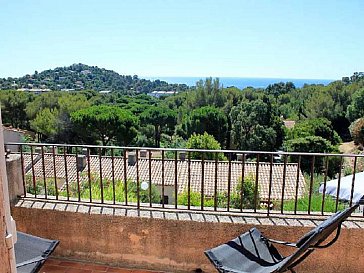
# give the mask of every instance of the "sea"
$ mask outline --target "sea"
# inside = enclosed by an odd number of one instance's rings
[[[293,82],[296,87],[300,88],[304,86],[304,84],[318,84],[327,85],[331,82],[336,80],[330,79],[303,79],[281,78],[255,78],[233,77],[219,77],[220,84],[221,84],[225,87],[229,87],[234,86],[240,89],[248,87],[261,88],[266,88],[270,84],[282,82]],[[185,84],[189,86],[195,86],[197,81],[201,79],[205,79],[207,77],[142,77],[153,81],[158,79],[162,81],[165,81],[172,84],[175,83],[181,84]]]

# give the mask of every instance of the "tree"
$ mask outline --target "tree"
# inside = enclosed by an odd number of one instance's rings
[[[54,109],[54,108],[58,108],[58,100],[60,96],[65,93],[59,92],[50,92],[42,94],[36,96],[34,100],[27,104],[25,110],[28,117],[31,120],[35,118],[38,112],[45,108]]]
[[[196,82],[196,86],[195,90],[191,91],[187,101],[187,107],[190,109],[194,109],[205,106],[212,105],[216,107],[223,107],[226,100],[226,97],[223,95],[221,86],[218,78],[214,79],[210,78],[206,78],[205,81],[201,80]]]
[[[364,87],[353,94],[351,103],[348,107],[347,109],[346,116],[350,121],[353,121],[359,118],[364,117]]]
[[[329,141],[333,145],[338,145],[341,141],[339,136],[333,128],[330,121],[325,118],[319,118],[315,119],[307,119],[299,122],[295,124],[293,128],[288,130],[287,137],[288,139],[292,139],[305,137],[310,136],[319,136]]]
[[[74,112],[90,106],[90,104],[85,95],[76,93],[54,92],[43,94],[36,97],[34,101],[30,102],[27,106],[26,110],[28,115],[31,119],[32,129],[37,132],[43,141],[49,141],[60,143],[77,143],[79,138],[79,134],[75,129],[70,119],[70,115]],[[51,126],[53,126],[51,135],[45,133],[44,129],[45,124],[41,126],[42,121],[46,116],[50,117],[51,115],[54,122]],[[48,109],[48,110],[39,115],[42,111]]]
[[[295,85],[291,82],[289,82],[283,83],[285,82],[280,82],[278,83],[271,84],[266,88],[266,92],[269,94],[273,95],[274,97],[278,97],[279,95],[286,94],[290,92],[295,89]]]
[[[146,125],[150,124],[154,126],[154,133],[155,147],[160,147],[161,134],[163,130],[170,129],[170,131],[172,131],[176,123],[176,113],[172,110],[166,107],[162,107],[156,106],[155,107],[151,107],[147,109],[140,115],[141,121],[144,125]]]
[[[202,134],[206,132],[214,137],[222,146],[225,142],[227,130],[227,120],[226,116],[223,111],[215,107],[209,106],[205,106],[192,111],[190,116],[185,119],[184,123],[184,127],[188,137],[189,137],[194,133],[198,134]]]
[[[339,153],[338,149],[334,146],[327,140],[319,136],[308,136],[290,140],[285,142],[285,149],[289,152],[295,152],[318,153]],[[339,171],[340,161],[340,157],[328,157],[329,163],[328,176],[332,177]],[[323,173],[325,170],[326,160],[324,156],[316,156],[315,159],[315,164],[314,168],[316,173]],[[301,167],[305,172],[310,173],[311,169],[312,156],[303,156],[301,160]],[[297,156],[291,156],[290,159],[293,162],[297,162],[298,158]]]
[[[356,82],[364,80],[364,72],[354,72],[352,76],[351,75],[350,79],[352,82]]]
[[[348,107],[351,102],[352,93],[357,89],[352,87],[355,85],[346,85],[341,81],[336,81],[331,83],[327,86],[318,85],[312,90],[311,95],[307,100],[305,104],[306,113],[308,118],[326,118],[331,122],[334,129],[343,139],[347,139],[349,135],[348,126],[349,128],[350,123],[347,117],[347,111]]]
[[[57,143],[79,143],[79,134],[77,129],[71,121],[71,115],[72,113],[85,108],[90,107],[90,104],[85,95],[79,94],[72,94],[66,93],[59,98],[57,104],[59,114],[58,117],[58,127],[57,134],[55,137]]]
[[[364,118],[359,118],[352,123],[349,128],[350,132],[355,144],[360,144],[362,147],[364,144]]]
[[[53,109],[45,108],[38,112],[35,118],[30,123],[30,127],[38,133],[38,139],[42,142],[48,140],[53,140],[57,132],[57,128],[59,128],[58,123],[58,116],[59,114],[57,109]]]
[[[268,100],[258,99],[250,102],[244,100],[240,105],[233,107],[230,114],[230,118],[232,125],[232,136],[234,144],[238,149],[245,150],[258,150],[273,151],[281,146],[283,139],[283,123],[278,115],[276,110]]]
[[[71,121],[80,129],[79,131],[86,140],[89,139],[89,136],[94,136],[103,143],[101,144],[105,146],[112,142],[118,142],[125,146],[127,146],[133,140],[137,133],[136,127],[137,125],[137,120],[129,111],[123,110],[115,106],[110,106],[102,105],[100,106],[94,106],[77,111],[71,114]]]
[[[221,145],[220,144],[213,136],[208,134],[209,133],[204,132],[203,134],[197,134],[193,133],[189,139],[188,139],[186,144],[186,148],[191,149],[215,150],[219,150],[221,149]],[[215,153],[208,152],[202,153],[204,152],[197,152],[197,151],[191,153],[191,158],[196,159],[202,159],[203,155],[205,159],[215,159]],[[218,159],[222,160],[226,160],[225,156],[221,153],[218,153]]]
[[[4,123],[10,123],[13,127],[27,129],[29,125],[29,121],[26,114],[25,109],[27,104],[31,101],[32,97],[30,94],[24,92],[18,91],[9,91],[1,95],[1,103],[3,107],[2,111],[3,119]]]

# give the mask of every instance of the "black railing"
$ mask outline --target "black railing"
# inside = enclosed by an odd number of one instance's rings
[[[324,214],[337,211],[347,204],[353,204],[355,184],[364,182],[356,179],[356,172],[362,170],[364,165],[364,156],[347,154],[300,153],[224,150],[203,150],[105,146],[21,143],[7,143],[5,147],[20,155],[24,193],[24,197],[75,202],[101,203],[126,206],[143,207],[154,207],[170,209],[225,211],[230,212],[252,212],[268,214],[276,213],[285,214]],[[350,196],[346,202],[326,194],[328,181],[334,178],[338,179],[336,196],[338,196],[344,175],[352,174]],[[321,193],[317,190],[320,184],[322,189]]]

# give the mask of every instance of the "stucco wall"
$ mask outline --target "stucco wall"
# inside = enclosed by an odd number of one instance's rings
[[[7,158],[6,159],[6,165],[8,181],[9,199],[12,204],[13,204],[17,201],[18,197],[24,194],[24,190],[22,176],[21,169],[22,171],[21,164],[21,156],[17,154],[9,154]]]
[[[18,229],[32,234],[60,240],[60,244],[54,255],[76,259],[102,262],[129,267],[162,270],[166,272],[192,272],[198,268],[202,268],[204,272],[216,272],[204,255],[203,251],[227,241],[252,227],[252,225],[245,224],[172,220],[125,216],[84,213],[20,207],[14,207],[12,213],[17,222]],[[318,250],[297,268],[297,272],[348,272],[363,272],[364,262],[362,255],[364,248],[364,229],[358,228],[344,229],[337,243],[328,249]],[[311,228],[292,226],[268,226],[260,225],[259,229],[269,237],[282,240],[295,241]]]

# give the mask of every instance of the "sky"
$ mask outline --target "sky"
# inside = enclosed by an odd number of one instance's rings
[[[343,76],[350,76],[356,71],[364,71],[364,1],[360,0],[337,1],[333,0],[258,0],[122,0],[64,0],[60,1],[52,0],[0,0],[0,77],[17,77],[61,66],[68,66],[74,63],[82,63],[114,70],[120,74],[156,77],[190,76],[201,77],[252,77],[322,79],[339,79]]]

